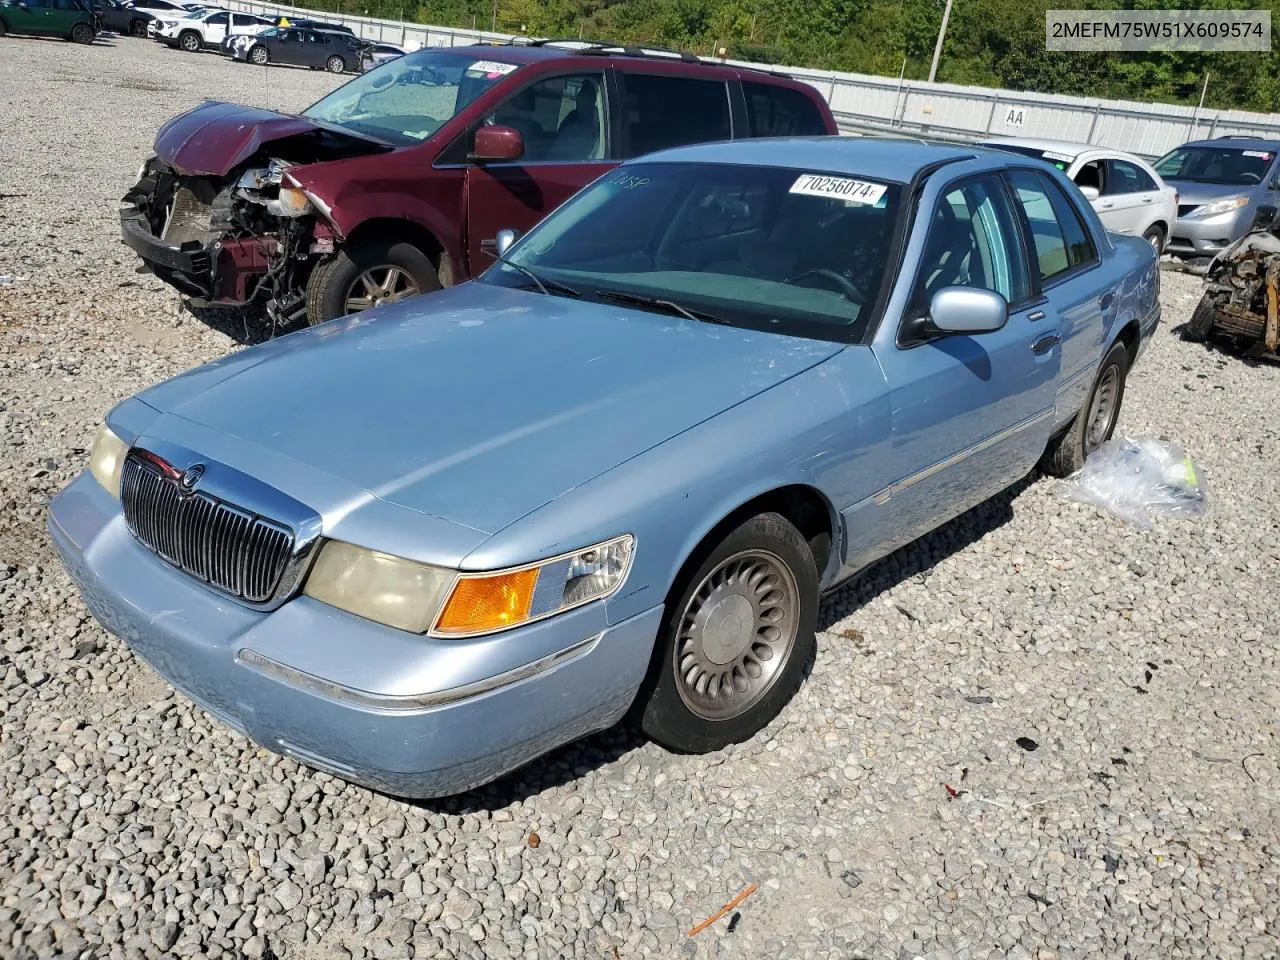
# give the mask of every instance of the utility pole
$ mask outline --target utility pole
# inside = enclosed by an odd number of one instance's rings
[[[1189,136],[1193,139],[1195,130],[1198,125],[1203,109],[1207,91],[1207,87],[1209,79],[1209,72],[1206,71],[1202,92],[1198,105],[1194,113]]]
[[[491,32],[496,32],[496,17],[498,4],[497,0],[493,0]]]
[[[939,60],[947,28],[952,7],[952,0],[946,0],[946,3],[929,73],[928,82],[933,83],[936,75]]]

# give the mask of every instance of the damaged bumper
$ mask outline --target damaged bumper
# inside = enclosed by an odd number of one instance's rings
[[[197,241],[192,240],[180,245],[167,244],[153,234],[146,215],[135,206],[125,206],[120,210],[122,241],[140,256],[148,267],[184,292],[194,296],[208,298],[213,296],[212,256],[209,251]]]

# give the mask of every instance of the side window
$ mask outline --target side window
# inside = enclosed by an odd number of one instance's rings
[[[1156,190],[1156,185],[1150,176],[1134,163],[1119,159],[1108,160],[1108,179],[1111,185],[1108,193],[1134,193],[1152,191]]]
[[[207,19],[206,23],[215,26],[226,26],[228,23],[229,15],[226,13],[219,13]]]
[[[984,288],[1001,294],[1012,304],[1029,298],[1030,284],[1015,217],[1002,184],[998,178],[987,177],[968,182],[948,192],[939,202],[931,219],[922,259],[923,269],[918,282],[916,302],[920,308],[925,308],[933,294],[946,286],[964,286]]]
[[[63,10],[76,10],[80,9],[74,0],[53,0],[53,5],[54,9]]]
[[[487,122],[513,127],[521,132],[525,147],[524,159],[530,162],[543,161],[566,162],[602,160],[607,156],[607,123],[605,90],[602,72],[553,77],[539,81],[517,92],[486,118]]]
[[[1027,170],[1012,170],[1008,175],[1027,218],[1038,263],[1039,275],[1042,281],[1049,281],[1075,267],[1083,265],[1097,258],[1087,230],[1059,188],[1040,175]]]
[[[732,135],[728,89],[725,82],[680,77],[626,73],[623,77],[624,91],[624,118],[629,138],[629,158],[662,149],[700,142],[729,139]]]
[[[746,101],[749,136],[754,137],[795,136],[820,136],[828,133],[821,113],[809,97],[793,89],[767,84],[744,81],[742,86]]]
[[[1108,186],[1105,174],[1103,161],[1097,160],[1084,164],[1072,178],[1079,188],[1092,187],[1102,194],[1113,192],[1112,188]]]

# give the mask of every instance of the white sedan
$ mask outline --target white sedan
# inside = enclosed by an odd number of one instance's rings
[[[1116,233],[1144,237],[1160,253],[1171,234],[1177,215],[1178,196],[1175,189],[1167,185],[1147,162],[1131,154],[1092,145],[1063,141],[1016,138],[998,138],[981,142],[981,146],[1024,154],[1041,159],[1057,167],[1073,180],[1098,214],[1107,230]]]

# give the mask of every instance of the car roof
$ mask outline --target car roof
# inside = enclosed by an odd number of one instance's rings
[[[861,176],[889,182],[906,182],[922,169],[934,163],[974,159],[978,151],[960,146],[927,143],[909,139],[834,136],[810,138],[800,137],[758,138],[684,146],[650,154],[631,162],[685,162],[769,166]]]
[[[1101,153],[1108,157],[1119,158],[1137,162],[1145,166],[1149,166],[1149,161],[1129,152],[1101,145],[1069,141],[1038,138],[1004,137],[984,138],[978,145],[984,148],[998,150],[1001,146],[1020,147],[1050,152],[1074,159],[1086,153]]]
[[[1231,149],[1262,149],[1270,151],[1280,151],[1280,140],[1241,136],[1225,136],[1218,138],[1192,141],[1179,145],[1183,147],[1211,147]]]

